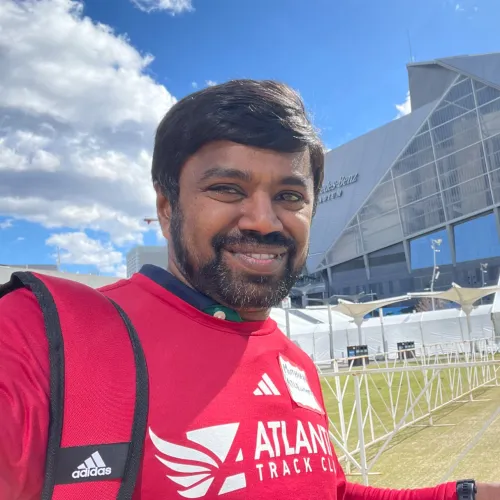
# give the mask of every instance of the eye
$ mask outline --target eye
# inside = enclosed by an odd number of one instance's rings
[[[284,192],[279,194],[277,198],[281,201],[287,202],[290,203],[299,203],[304,201],[304,197],[300,194],[295,192]]]
[[[245,196],[241,189],[236,186],[232,185],[215,185],[210,187],[206,190],[213,194],[218,198],[226,200],[226,199],[231,201],[239,199]]]

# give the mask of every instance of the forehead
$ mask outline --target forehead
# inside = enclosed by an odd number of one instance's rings
[[[227,141],[218,141],[206,145],[188,159],[182,170],[181,177],[184,175],[194,181],[202,181],[209,175],[215,178],[218,170],[223,178],[223,173],[229,169],[242,171],[241,179],[249,182],[264,183],[280,183],[283,179],[295,176],[302,179],[312,186],[313,178],[310,161],[309,151],[294,153],[284,153],[247,146]]]

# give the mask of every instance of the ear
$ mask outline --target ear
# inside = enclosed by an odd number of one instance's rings
[[[161,188],[158,184],[155,184],[156,198],[156,202],[157,214],[159,222],[162,232],[163,236],[168,240],[170,240],[170,231],[171,209],[171,205],[168,199],[163,192]]]

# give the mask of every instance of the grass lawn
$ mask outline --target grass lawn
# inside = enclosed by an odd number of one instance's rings
[[[474,390],[474,402],[452,403],[433,413],[433,426],[428,426],[429,418],[419,421],[420,426],[412,426],[398,432],[371,470],[379,474],[370,476],[369,483],[373,485],[400,488],[432,485],[438,482],[500,404],[500,386]],[[374,432],[372,436],[367,420],[364,433],[366,443],[394,429],[394,420],[397,424],[426,383],[422,372],[407,372],[391,374],[374,374],[361,381],[361,397],[364,413],[367,407],[366,382],[369,386]],[[479,442],[465,457],[453,473],[451,480],[472,476],[479,481],[500,481],[500,419],[497,419],[487,430]],[[430,387],[430,404],[433,408],[469,388],[467,369],[450,369],[441,371]],[[351,418],[348,440],[349,451],[357,448],[358,436],[356,416],[351,419],[354,402],[354,376],[341,376],[340,381],[345,390],[343,409],[347,429]],[[330,417],[340,433],[338,404],[327,383],[335,389],[335,377],[325,376],[322,380],[325,401]],[[415,418],[427,413],[428,403],[424,395],[420,400],[413,413]],[[383,442],[367,448],[368,464],[378,451]],[[482,381],[482,368],[476,368],[472,375]],[[361,476],[351,475],[348,480],[361,481]],[[389,390],[388,377],[392,377],[392,391]],[[459,400],[468,401],[469,397],[465,396]],[[454,425],[440,427],[441,423]],[[390,405],[390,392],[394,400]],[[344,454],[337,448],[338,455]],[[352,467],[352,473],[359,472]],[[359,461],[359,453],[354,456]]]

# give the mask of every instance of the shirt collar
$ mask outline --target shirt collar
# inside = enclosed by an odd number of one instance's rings
[[[209,297],[194,289],[184,284],[169,272],[157,266],[147,264],[141,267],[139,272],[166,289],[187,303],[201,311],[212,316],[231,321],[239,322],[243,321],[237,312],[231,309],[221,305]]]

